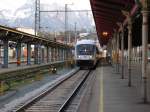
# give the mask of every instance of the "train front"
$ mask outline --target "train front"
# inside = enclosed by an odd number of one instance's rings
[[[96,60],[96,55],[95,57],[96,53],[96,46],[93,44],[80,44],[76,46],[76,65],[80,67],[81,68],[93,68],[95,66]]]

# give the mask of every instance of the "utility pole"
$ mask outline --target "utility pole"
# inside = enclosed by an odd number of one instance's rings
[[[76,26],[77,28],[77,23],[75,21],[75,40],[74,40],[76,44],[77,40],[77,30]]]
[[[69,40],[68,37],[68,12],[90,12],[93,10],[68,10],[68,5],[73,5],[71,4],[65,4],[65,10],[40,10],[40,0],[35,0],[35,37],[39,31],[40,33],[41,24],[40,23],[41,19],[40,15],[41,13],[45,13],[58,12],[56,13],[61,12],[63,12],[61,13],[65,12],[65,31],[64,40],[64,44],[67,44]],[[75,40],[77,40],[76,38]]]
[[[40,0],[35,0],[35,28],[34,26],[35,30],[35,35],[36,37],[39,31],[40,33]]]
[[[68,17],[67,13],[68,9],[68,4],[65,4],[65,32],[64,43],[67,44],[68,40],[68,32],[67,34],[68,26]]]

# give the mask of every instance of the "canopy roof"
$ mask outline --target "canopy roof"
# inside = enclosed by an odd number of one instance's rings
[[[117,26],[117,22],[121,22],[121,23],[125,22],[125,15],[124,17],[121,11],[123,10],[130,11],[131,14],[134,13],[137,6],[135,4],[135,0],[90,0],[91,6],[93,13],[96,26],[97,31],[99,38],[100,43],[102,46],[107,44],[108,40],[112,38],[112,35],[114,31],[114,29],[118,29],[119,27]],[[106,35],[104,35],[104,31],[105,32],[109,33]]]

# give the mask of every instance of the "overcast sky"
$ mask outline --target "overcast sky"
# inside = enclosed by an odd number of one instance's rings
[[[19,12],[19,14],[15,15],[14,14],[16,10],[17,9],[21,7],[22,7],[25,3],[30,2],[36,3],[34,1],[36,0],[0,0],[0,11],[6,9],[4,10],[8,10],[9,11],[6,11],[10,13],[4,13],[6,12],[3,13],[5,16],[6,17],[11,18],[16,16],[17,17],[23,18],[26,17],[26,13]],[[41,4],[52,4],[56,3],[59,5],[57,6],[65,7],[65,4],[71,4],[73,5],[68,5],[68,8],[73,10],[77,9],[75,10],[90,10],[91,8],[89,0],[40,0]],[[94,25],[94,21],[92,19],[92,25]],[[89,16],[90,18],[92,17],[90,16]],[[34,3],[33,6],[34,8]]]
[[[25,4],[26,0],[0,0],[0,9],[6,9],[11,10],[15,10],[20,7],[24,4]]]
[[[89,0],[41,0],[41,3],[48,3],[46,4],[59,3],[61,5],[70,4],[74,4],[72,5],[68,6],[72,9],[76,9],[74,8],[79,9],[90,9],[90,5]],[[0,0],[0,9],[6,9],[14,11],[15,10],[20,7],[24,4],[25,4],[27,0]]]

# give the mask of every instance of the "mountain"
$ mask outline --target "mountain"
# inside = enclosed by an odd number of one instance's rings
[[[30,27],[34,28],[34,17],[35,7],[34,0],[27,0],[27,1],[24,5],[19,8],[14,12],[11,12],[11,10],[1,10],[0,13],[0,24],[5,25],[12,27]],[[64,30],[65,22],[65,12],[51,12],[47,13],[41,13],[41,27],[48,30],[55,31],[59,30],[63,31]],[[92,17],[91,13],[83,12],[69,12],[67,13],[68,17],[68,29],[74,29],[75,22],[77,22],[77,28],[83,28],[87,29],[88,28],[90,29],[92,26]],[[64,10],[64,6],[60,6],[59,4],[55,3],[51,4],[41,4],[41,10]],[[7,15],[12,15],[12,17],[11,17]],[[72,9],[67,9],[70,10]]]

